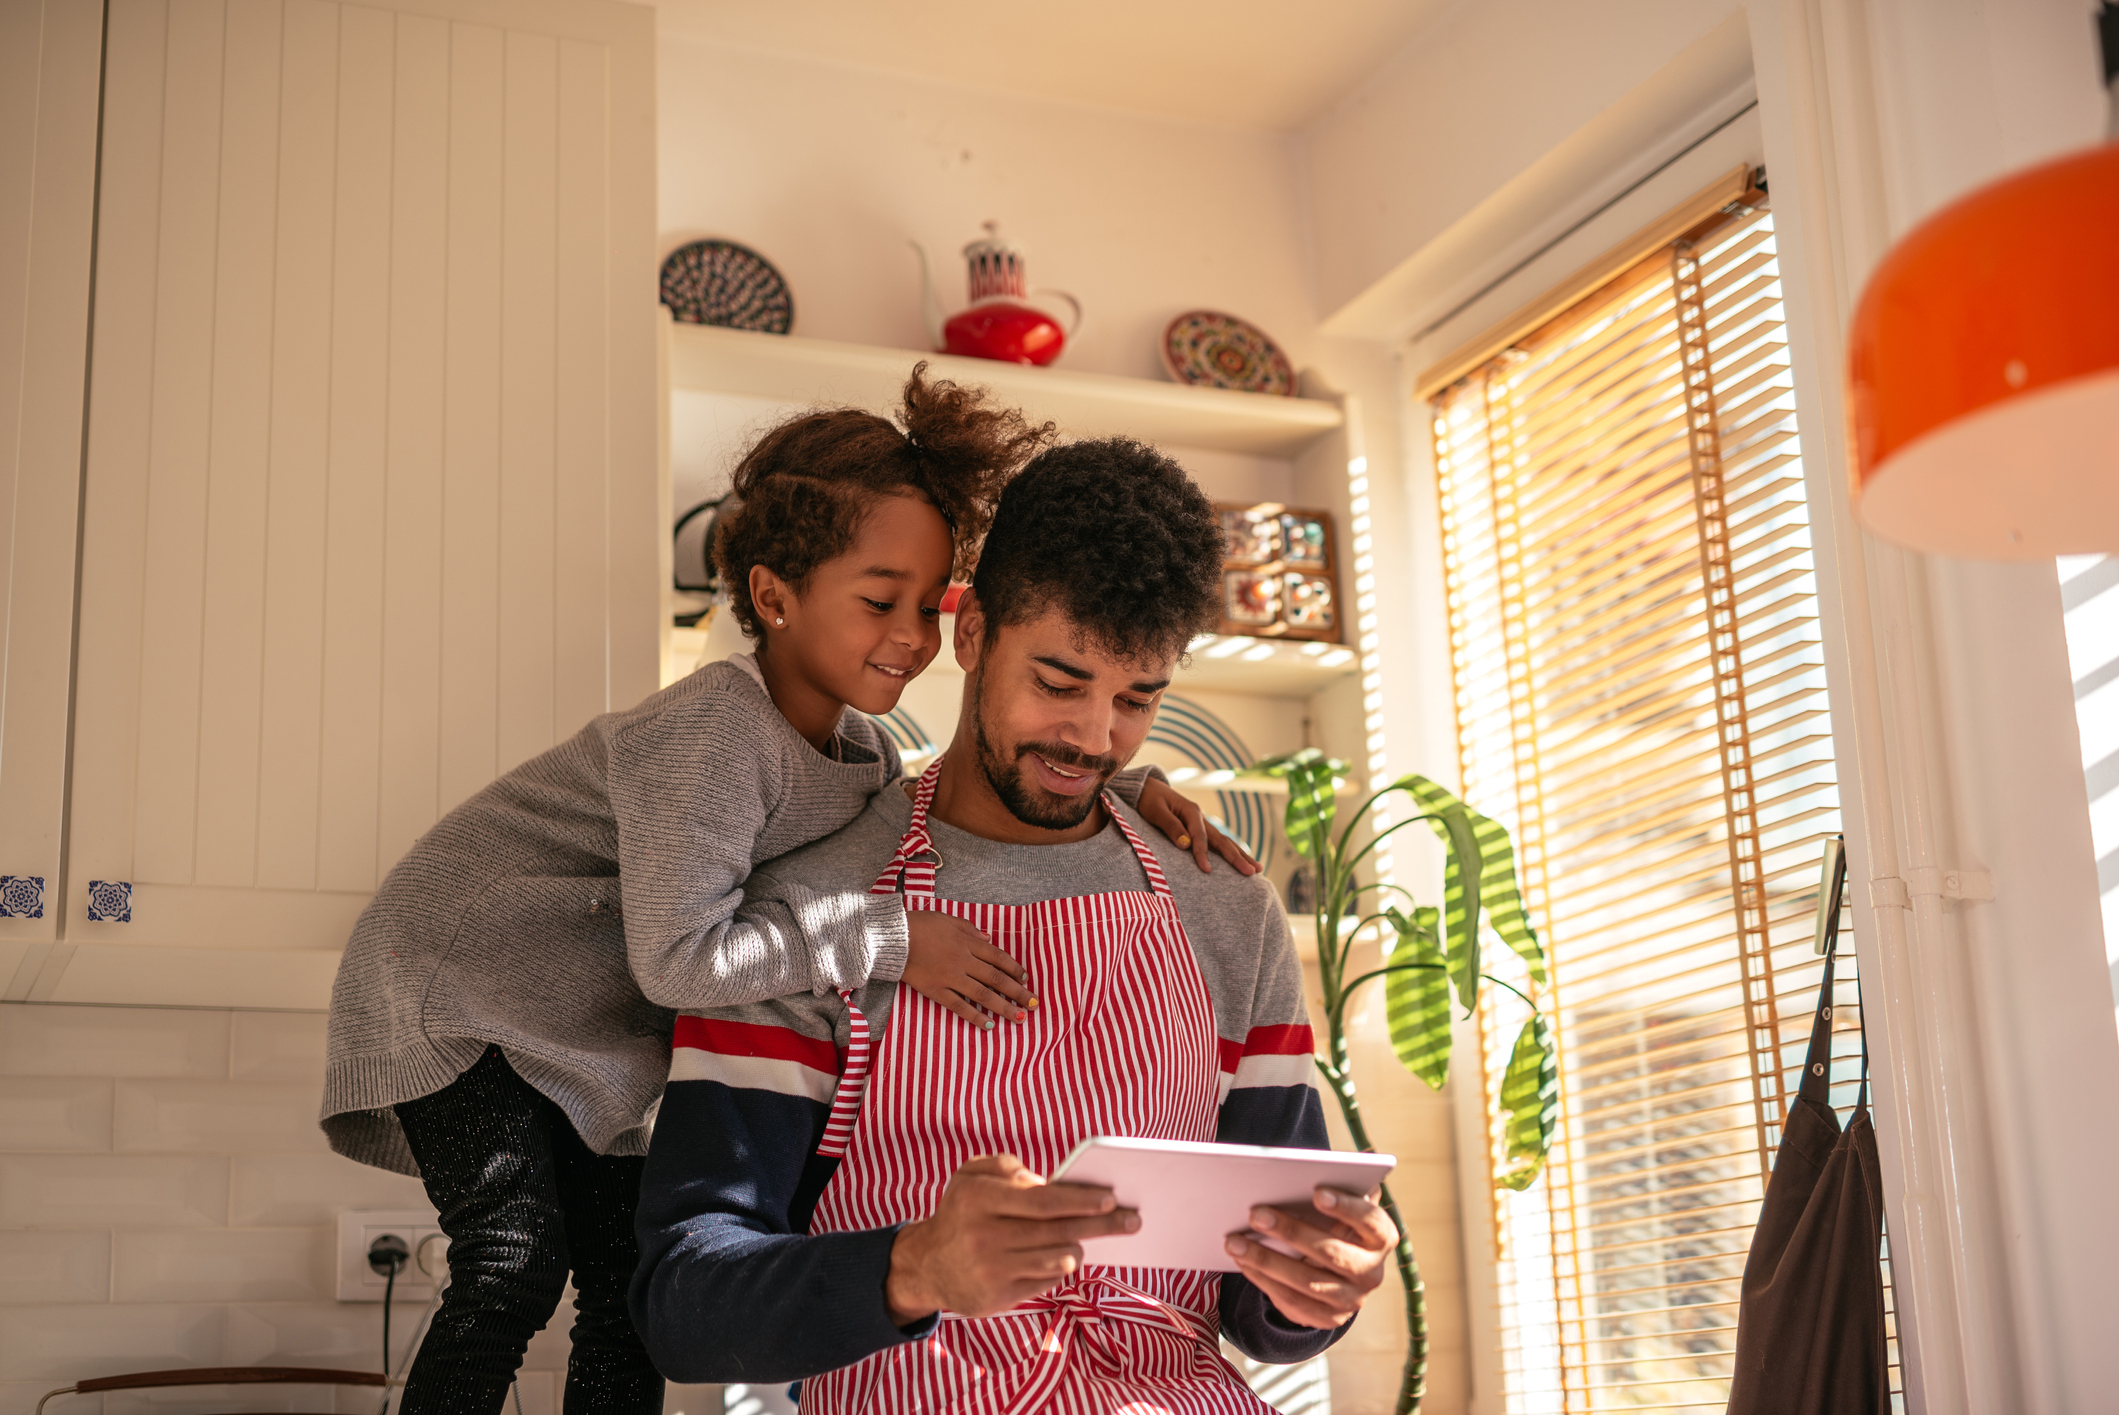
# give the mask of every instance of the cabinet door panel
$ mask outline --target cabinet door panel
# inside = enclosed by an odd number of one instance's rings
[[[14,878],[0,913],[0,997],[24,996],[31,970],[18,969],[28,949],[57,936],[68,703],[73,650],[73,606],[94,211],[95,132],[101,17],[99,0],[14,0],[0,8],[0,875]]]
[[[127,294],[125,311],[98,306],[81,621],[84,662],[70,870],[69,939],[193,948],[335,948],[379,876],[444,811],[502,771],[654,686],[655,584],[632,568],[654,560],[653,290],[652,15],[631,5],[430,0],[395,7],[310,0],[112,0],[100,268]],[[136,883],[130,923],[88,922],[84,892],[91,877]]]
[[[257,757],[256,884],[267,889],[309,890],[317,887],[325,564],[331,416],[333,211],[336,188],[330,176],[336,145],[339,18],[335,7],[318,0],[289,0],[283,16],[279,99],[280,135],[273,260],[272,353],[263,574],[264,589]]]
[[[387,507],[384,482],[372,470],[386,464],[389,420],[394,128],[397,76],[395,23],[385,11],[349,7],[339,16],[334,187],[330,257],[332,308],[323,581],[318,795],[332,806],[317,813],[317,888],[364,891],[378,878],[384,580]]]

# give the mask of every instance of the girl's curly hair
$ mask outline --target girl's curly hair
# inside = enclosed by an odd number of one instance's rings
[[[816,568],[851,549],[867,512],[881,496],[915,491],[933,504],[949,526],[954,544],[953,578],[969,577],[1002,488],[1022,463],[1056,436],[1053,423],[1031,426],[1017,409],[986,406],[986,390],[943,380],[928,381],[923,360],[906,382],[897,425],[878,415],[846,407],[798,415],[770,430],[745,454],[735,470],[731,501],[718,518],[712,555],[732,612],[746,636],[760,640],[764,629],[748,588],[750,567],[762,564],[799,590]]]

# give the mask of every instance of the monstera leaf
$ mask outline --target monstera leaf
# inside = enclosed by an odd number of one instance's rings
[[[1556,1058],[1542,1013],[1531,1015],[1519,1034],[1502,1082],[1500,1101],[1508,1116],[1504,1137],[1506,1158],[1519,1162],[1499,1178],[1499,1182],[1510,1189],[1523,1190],[1537,1177],[1547,1157],[1557,1121],[1557,1087]]]
[[[1385,911],[1396,935],[1385,963],[1396,970],[1386,974],[1386,1016],[1391,1043],[1398,1058],[1409,1071],[1438,1091],[1446,1083],[1451,1050],[1450,981],[1439,944],[1440,910],[1433,908],[1414,908],[1411,919],[1395,908]]]
[[[1457,796],[1425,777],[1410,774],[1393,785],[1411,795],[1433,819],[1430,823],[1451,853],[1445,876],[1445,910],[1453,975],[1457,977],[1460,1000],[1469,1008],[1475,1001],[1478,917],[1483,907],[1487,922],[1524,961],[1535,983],[1546,982],[1545,956],[1523,908],[1512,843],[1504,826],[1466,806]],[[1459,942],[1469,937],[1468,948]]]

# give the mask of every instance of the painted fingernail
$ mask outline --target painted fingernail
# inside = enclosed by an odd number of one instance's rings
[[[1189,848],[1191,843],[1189,835],[1179,835],[1176,839],[1176,845],[1181,849]]]
[[[1338,1207],[1338,1199],[1336,1194],[1328,1189],[1319,1189],[1316,1194],[1315,1201],[1320,1208],[1330,1209]]]
[[[981,1018],[981,1030],[991,1030],[994,1025],[992,1018]]]
[[[1231,1256],[1242,1257],[1248,1250],[1249,1244],[1241,1237],[1231,1236],[1226,1243],[1226,1250]]]
[[[1037,997],[1033,996],[1028,1003],[1029,1008],[1034,1009],[1039,1006],[1040,1001]]]
[[[1262,1230],[1271,1230],[1277,1225],[1278,1214],[1269,1209],[1259,1208],[1252,1211],[1251,1216],[1251,1223],[1254,1228]]]

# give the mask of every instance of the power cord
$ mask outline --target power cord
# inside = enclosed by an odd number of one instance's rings
[[[377,1415],[388,1415],[389,1390],[405,1384],[409,1368],[421,1346],[425,1335],[450,1283],[451,1276],[446,1259],[447,1239],[441,1234],[431,1234],[420,1243],[415,1259],[416,1266],[433,1284],[432,1292],[397,1367],[389,1373],[383,1404]]]
[[[385,1234],[372,1241],[366,1256],[371,1270],[386,1277],[386,1288],[383,1303],[382,1328],[382,1370],[387,1380],[390,1368],[390,1330],[395,1278],[411,1259],[411,1251],[405,1240],[393,1234]],[[387,1412],[389,1393],[386,1384],[382,1411]]]

